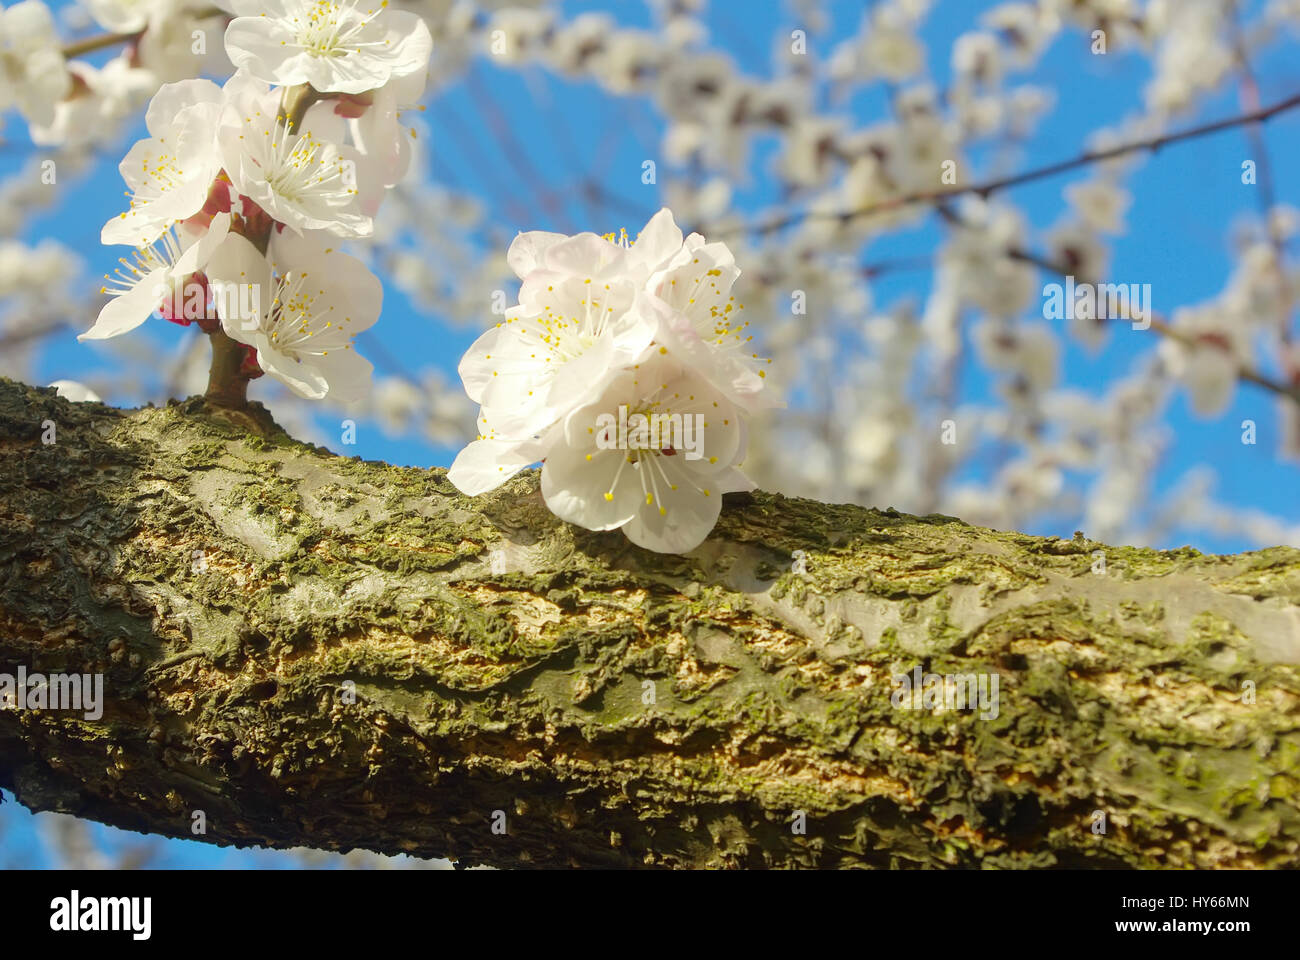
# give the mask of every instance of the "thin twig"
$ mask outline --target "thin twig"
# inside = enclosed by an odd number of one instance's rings
[[[1300,385],[1290,386],[1267,377],[1248,365],[1243,363],[1238,365],[1237,374],[1238,378],[1281,396],[1286,397],[1300,405]],[[1055,263],[1046,257],[1023,248],[1012,247],[1004,251],[1008,257],[1031,264],[1051,273],[1064,277],[1070,274],[1069,268]],[[1191,348],[1204,347],[1205,343],[1193,335],[1174,327],[1153,311],[1149,320],[1151,330]],[[965,221],[949,209],[944,214],[953,222],[965,225]]]
[[[1140,151],[1155,152],[1166,146],[1199,138],[1242,126],[1262,123],[1281,113],[1300,107],[1300,92],[1266,108],[1173,133],[1097,151],[1089,151],[1070,159],[993,180],[940,190],[913,192],[853,210],[839,212],[799,211],[762,223],[753,223],[731,230],[721,231],[721,235],[743,232],[771,233],[804,221],[819,220],[838,220],[845,223],[864,216],[890,211],[912,204],[937,204],[959,196],[972,194],[984,197],[1008,188],[1051,177],[1072,170]]]
[[[132,33],[106,34],[97,35],[69,43],[62,48],[63,58],[69,59],[110,47],[135,41],[142,35],[142,31],[137,31]]]
[[[117,45],[136,41],[141,37],[144,30],[127,33],[100,34],[70,42],[62,47],[61,51],[65,60]],[[213,6],[198,11],[193,15],[199,20],[224,14],[220,8]]]

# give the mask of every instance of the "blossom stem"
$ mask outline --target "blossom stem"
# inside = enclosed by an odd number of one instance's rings
[[[212,347],[212,361],[210,369],[209,383],[205,396],[206,401],[220,406],[241,409],[247,406],[248,379],[241,374],[241,366],[245,353],[243,345],[232,339],[222,330],[218,328],[209,334]]]
[[[323,98],[322,94],[314,89],[310,84],[304,83],[285,90],[282,99],[280,112],[278,120],[288,132],[294,132],[298,129],[305,114],[310,107]]]

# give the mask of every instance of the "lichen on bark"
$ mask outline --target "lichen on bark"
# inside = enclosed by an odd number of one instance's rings
[[[687,556],[663,556],[557,521],[541,501],[534,471],[479,499],[460,496],[444,473],[344,458],[291,440],[258,409],[226,412],[198,399],[135,411],[66,402],[46,391],[0,380],[0,671],[104,672],[108,703],[98,722],[57,711],[0,711],[0,784],[33,810],[59,810],[135,830],[190,838],[194,811],[203,810],[209,842],[404,852],[500,866],[810,867],[1293,866],[1300,851],[1300,550],[1280,547],[1226,558],[989,531],[948,518],[818,503],[763,493],[729,496],[714,535]],[[928,673],[998,676],[999,712],[895,707],[892,676],[920,667]]]

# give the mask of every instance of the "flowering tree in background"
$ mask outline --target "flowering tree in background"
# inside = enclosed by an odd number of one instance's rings
[[[322,438],[314,413],[321,408],[458,451],[448,478],[462,494],[488,494],[540,461],[539,497],[555,517],[591,531],[621,530],[632,544],[671,556],[708,548],[725,494],[758,489],[827,502],[947,514],[1001,530],[1025,530],[1046,517],[1106,542],[1144,544],[1211,531],[1268,547],[1300,541],[1292,519],[1213,499],[1203,466],[1157,497],[1154,485],[1171,400],[1184,395],[1201,418],[1220,417],[1239,389],[1264,392],[1276,403],[1278,428],[1268,438],[1278,458],[1300,457],[1300,356],[1294,323],[1300,273],[1290,251],[1300,214],[1279,202],[1262,125],[1300,107],[1300,92],[1263,102],[1254,64],[1300,26],[1300,5],[1287,0],[1248,5],[1229,0],[1016,0],[984,6],[947,50],[925,49],[929,0],[868,3],[855,33],[830,35],[822,3],[790,2],[767,76],[747,75],[707,27],[704,0],[652,2],[653,30],[622,26],[615,10],[573,15],[562,6],[431,1],[367,7],[330,0],[92,2],[63,8],[64,30],[41,0],[22,0],[0,17],[0,96],[37,151],[1,188],[1,374],[30,382],[45,345],[72,332],[118,351],[118,368],[59,387],[67,398],[141,403],[204,392],[205,406],[247,411],[250,384],[290,435]],[[1129,228],[1127,179],[1145,157],[1227,131],[1249,138],[1239,178],[1258,195],[1258,217],[1236,237],[1236,267],[1217,296],[1198,304],[1115,278],[1109,244]],[[574,170],[577,186],[548,183],[475,72],[477,60],[527,75],[591,81],[636,117],[654,114],[652,151],[638,175],[667,205],[632,236],[604,233],[631,205],[600,177]],[[1142,110],[1086,135],[1080,152],[1040,167],[1006,162],[1052,109],[1053,91],[1034,80],[1046,51],[1065,36],[1086,56],[1136,54],[1152,61]],[[147,135],[124,151],[128,208],[103,226],[101,241],[129,250],[96,295],[76,267],[104,254],[14,239],[60,183],[114,156],[143,111]],[[436,117],[439,98],[466,86],[519,182],[501,185],[525,215],[503,219],[472,193],[428,175],[420,130],[463,140],[454,117]],[[452,330],[487,330],[462,358],[459,385],[440,372],[412,373],[385,335],[381,307],[395,290]],[[1091,395],[1060,381],[1061,356],[1122,336],[1144,338],[1131,363]],[[678,437],[629,451],[619,413],[703,424],[700,457]],[[1058,223],[1040,233],[1011,198],[1015,189],[1069,173]],[[936,248],[924,258],[867,259],[865,249],[927,225],[942,231]],[[878,297],[881,282],[912,270],[932,274],[923,299]],[[583,230],[537,231],[537,215],[563,223],[565,190],[591,215]],[[134,330],[171,321],[183,351],[162,357]],[[1223,119],[1198,117],[1201,102],[1235,86],[1243,109]],[[863,125],[843,106],[863,91],[883,92],[883,113]],[[970,400],[959,377],[972,360],[993,385],[990,400]],[[761,206],[740,198],[757,177],[771,200]],[[730,527],[715,542],[746,542]],[[377,377],[362,352],[384,359]],[[927,66],[948,64],[942,84]],[[773,141],[771,164],[754,160]]]

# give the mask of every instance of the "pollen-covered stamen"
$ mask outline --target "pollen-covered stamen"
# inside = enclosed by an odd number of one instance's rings
[[[276,350],[300,363],[306,356],[328,356],[330,349],[351,349],[353,338],[349,330],[353,318],[337,313],[325,290],[317,286],[314,279],[306,272],[290,270],[274,275],[272,281],[274,296],[266,314],[264,331]]]
[[[659,495],[659,488],[655,481],[655,469],[657,468],[667,485],[667,478],[663,471],[663,466],[659,464],[657,458],[646,458],[647,467],[637,470],[641,477],[642,485],[646,505],[653,505],[658,501],[658,509],[661,516],[667,514],[667,509]]]
[[[625,468],[630,465],[637,477],[647,506],[655,506],[661,516],[667,515],[668,507],[662,496],[662,489],[677,491],[677,485],[669,481],[663,463],[658,458],[676,456],[678,451],[674,448],[671,435],[659,434],[658,439],[659,446],[650,446],[624,450],[619,467],[611,484],[605,495],[606,501],[612,501],[620,479]],[[666,385],[662,385],[634,408],[628,408],[627,417],[644,416],[649,423],[656,414],[666,417],[673,414],[672,406],[664,406],[663,399],[655,399],[666,390]],[[611,443],[610,428],[604,430],[604,443]],[[682,417],[691,415],[683,412]]]
[[[266,173],[266,183],[276,194],[294,203],[300,203],[312,196],[330,190],[343,197],[357,193],[343,159],[323,156],[325,144],[308,131],[296,137],[277,130],[275,134],[267,132],[270,142],[269,167]]]
[[[294,32],[296,44],[304,51],[315,57],[340,57],[359,52],[364,48],[387,46],[388,40],[363,39],[362,35],[366,28],[387,6],[387,0],[362,12],[354,0],[310,0],[298,4],[288,18]]]
[[[669,508],[661,493],[661,487],[674,492],[679,488],[668,479],[665,467],[658,456],[643,456],[633,463],[633,467],[639,476],[646,506],[657,506],[659,516],[666,516]],[[670,447],[641,452],[646,454],[655,453],[664,456],[676,455],[676,451]],[[694,489],[701,489],[691,484]]]
[[[615,245],[627,249],[634,245],[635,241],[629,238],[626,228],[620,228],[618,234],[610,233],[602,235],[602,238]]]
[[[598,286],[590,277],[581,281],[585,292],[576,303],[581,310],[580,314],[565,315],[566,306],[573,308],[573,300],[562,295],[543,305],[539,316],[507,320],[524,343],[537,346],[544,364],[553,367],[577,358],[590,349],[620,315],[609,302],[613,294],[608,283]],[[548,371],[541,374],[545,379],[553,376],[553,372]],[[548,292],[554,293],[554,287],[548,287]],[[529,359],[538,359],[534,353]]]
[[[717,278],[722,277],[722,269],[701,264],[699,257],[692,262],[701,268],[693,281],[683,281],[688,287],[684,309],[695,331],[700,338],[719,347],[742,348],[753,341],[753,336],[746,333],[750,321],[739,319],[745,304],[737,302],[735,295],[728,295],[731,284],[720,285]],[[750,359],[758,364],[771,363],[771,358],[760,357],[757,353],[750,353]],[[676,287],[678,279],[669,280],[669,287]],[[760,370],[757,375],[765,378],[765,372]],[[666,293],[661,286],[660,293]]]
[[[165,137],[157,140],[160,148],[158,153],[144,156],[139,173],[139,182],[132,191],[125,192],[131,208],[158,200],[166,193],[185,182],[185,172],[176,155],[168,151],[162,146],[165,142]]]
[[[150,274],[159,269],[171,269],[183,251],[173,231],[170,227],[157,241],[146,246],[136,248],[129,259],[125,257],[119,258],[119,266],[112,275],[104,274],[105,283],[101,288],[101,293],[119,296],[132,290]],[[163,291],[159,291],[159,301],[163,300]]]

